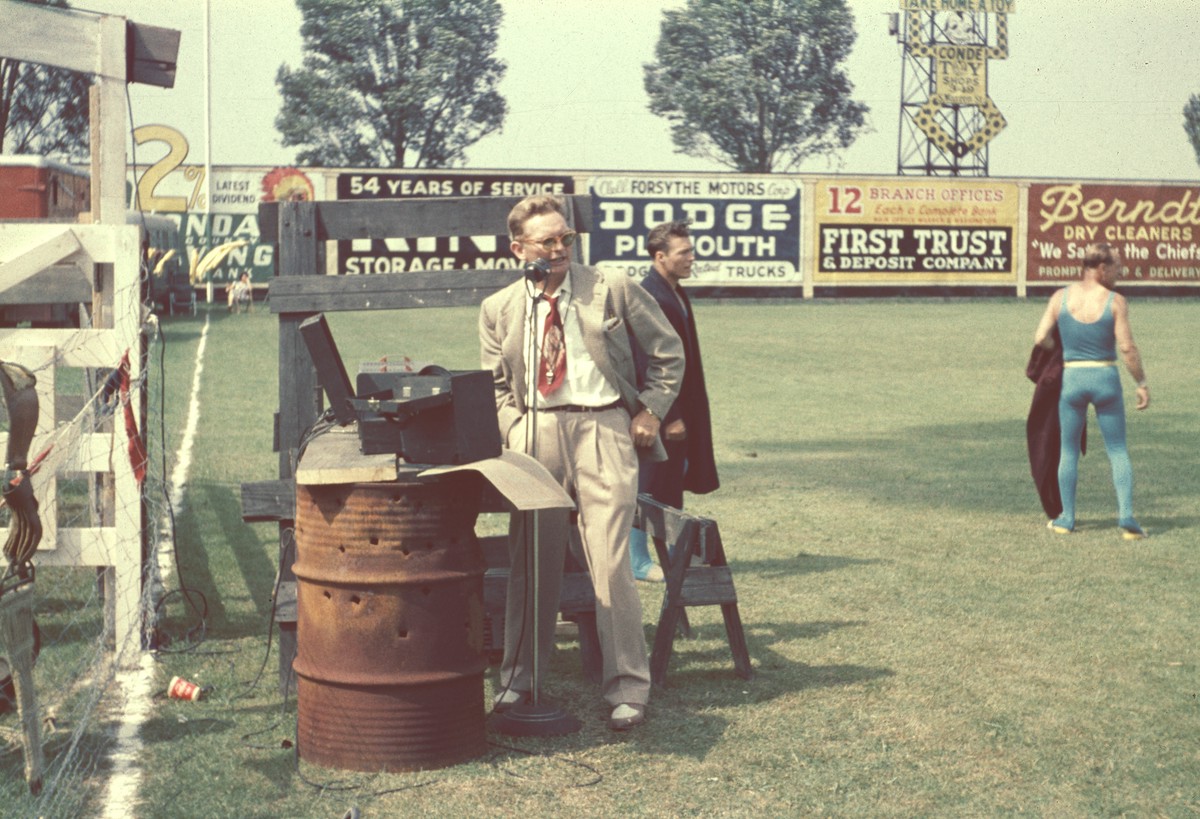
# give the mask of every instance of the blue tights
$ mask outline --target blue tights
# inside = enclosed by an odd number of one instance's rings
[[[1075,524],[1075,505],[1081,435],[1086,424],[1088,403],[1094,406],[1110,463],[1117,497],[1119,526],[1137,526],[1133,516],[1133,478],[1131,462],[1126,445],[1126,424],[1123,397],[1118,370],[1115,366],[1065,369],[1059,405],[1061,444],[1058,478],[1063,510],[1055,524],[1072,530]]]

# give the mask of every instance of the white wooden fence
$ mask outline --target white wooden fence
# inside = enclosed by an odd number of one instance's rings
[[[88,302],[79,306],[85,329],[0,329],[0,359],[17,362],[34,371],[38,381],[39,421],[29,460],[49,450],[32,480],[45,533],[34,562],[38,566],[93,566],[103,569],[106,631],[113,635],[117,658],[122,665],[135,663],[141,645],[144,511],[140,486],[131,463],[122,406],[106,406],[94,395],[85,396],[84,407],[66,405],[63,384],[97,384],[98,371],[111,372],[128,352],[131,402],[140,430],[142,395],[140,366],[144,347],[143,312],[139,280],[139,231],[138,227],[39,223],[0,223],[0,304],[43,304],[91,290]],[[59,485],[68,477],[88,485],[87,499],[72,496],[73,513],[59,514],[64,498]],[[78,368],[86,375],[66,373],[66,368]],[[0,433],[0,448],[7,444],[7,433]]]

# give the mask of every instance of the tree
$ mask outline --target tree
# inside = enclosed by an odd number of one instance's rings
[[[60,68],[22,62],[8,58],[0,58],[0,153],[57,156],[66,158],[86,156],[89,152],[89,90],[91,81],[88,75]],[[66,0],[23,0],[39,5],[67,8]]]
[[[711,160],[743,172],[789,171],[813,155],[827,155],[850,145],[863,128],[868,106],[849,99],[854,87],[840,65],[849,53],[855,38],[853,18],[843,0],[687,0],[685,9],[664,11],[654,62],[644,65],[644,83],[652,112],[668,119],[678,152]]]
[[[1200,163],[1200,95],[1193,94],[1189,99],[1183,110],[1184,120],[1184,129],[1187,134],[1197,158],[1198,163]]]
[[[276,122],[284,146],[300,146],[299,163],[328,166],[445,167],[462,162],[467,148],[501,126],[508,107],[495,88],[505,71],[504,63],[493,58],[502,13],[497,0],[297,0],[302,15],[303,67],[294,71],[282,65],[276,79],[285,101]]]

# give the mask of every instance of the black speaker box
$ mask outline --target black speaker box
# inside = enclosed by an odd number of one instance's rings
[[[491,372],[481,370],[428,374],[400,373],[359,373],[356,382],[357,398],[350,402],[358,412],[361,451],[365,454],[395,453],[411,463],[438,464],[461,464],[499,456],[502,449]]]

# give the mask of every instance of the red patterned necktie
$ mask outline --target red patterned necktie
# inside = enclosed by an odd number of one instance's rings
[[[565,378],[566,366],[565,343],[563,324],[557,308],[557,297],[545,297],[549,310],[544,327],[537,383],[538,391],[545,397],[561,386]]]

